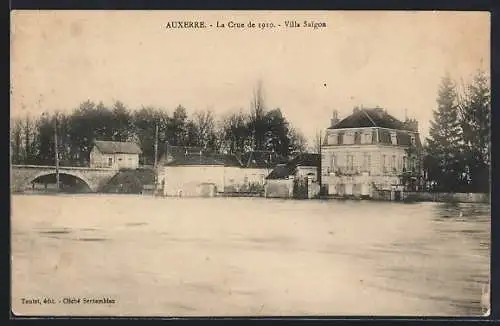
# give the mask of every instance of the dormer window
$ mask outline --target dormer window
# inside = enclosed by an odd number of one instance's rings
[[[362,142],[364,144],[369,144],[372,142],[372,138],[371,135],[372,137],[371,131],[365,131],[363,135],[363,139]]]
[[[415,136],[413,135],[411,135],[411,145],[415,145]]]
[[[328,135],[328,145],[337,145],[338,143],[338,137],[337,133],[333,133]]]
[[[361,144],[361,132],[354,132],[354,143],[357,144]]]
[[[351,131],[349,131],[345,133],[343,141],[344,141],[344,144],[353,144],[354,142],[354,133]]]
[[[391,142],[393,145],[397,145],[397,137],[396,132],[392,131],[391,132],[390,134],[391,138]]]

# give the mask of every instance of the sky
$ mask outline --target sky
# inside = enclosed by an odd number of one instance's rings
[[[478,68],[490,70],[490,17],[488,12],[306,11],[258,12],[251,11],[12,11],[11,16],[11,116],[39,115],[44,111],[70,111],[86,100],[109,104],[119,99],[132,109],[153,105],[171,112],[181,103],[189,113],[210,108],[219,116],[239,109],[249,110],[254,87],[261,81],[267,107],[280,108],[290,123],[304,134],[311,144],[315,133],[328,127],[333,110],[337,110],[340,118],[349,116],[354,106],[373,107],[378,105],[397,118],[404,119],[405,114],[418,120],[422,137],[427,136],[441,78],[447,72],[458,81],[461,77],[467,81]],[[165,23],[180,20],[197,20],[213,26],[203,29],[166,29]],[[257,28],[216,28],[217,22],[226,24],[231,21],[245,24],[271,22],[280,27],[263,29]],[[302,23],[306,20],[326,23],[324,28],[285,28],[285,20]]]

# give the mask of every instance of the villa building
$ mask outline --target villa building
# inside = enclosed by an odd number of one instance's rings
[[[418,187],[418,181],[421,175],[420,162],[420,150],[422,146],[419,136],[418,123],[415,119],[407,119],[403,122],[393,117],[381,108],[368,109],[364,108],[354,108],[352,114],[340,121],[335,111],[322,145],[321,156],[321,177],[322,187],[326,188],[329,195],[343,196],[372,197],[374,190],[402,190],[406,187],[414,188]]]

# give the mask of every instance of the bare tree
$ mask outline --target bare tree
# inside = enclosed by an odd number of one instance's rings
[[[317,130],[314,137],[312,145],[309,149],[311,152],[320,154],[321,152],[321,147],[324,141],[324,136],[322,131],[321,130]]]
[[[206,148],[210,143],[214,141],[215,131],[215,119],[212,110],[209,109],[204,111],[199,111],[194,114],[194,121],[197,131],[198,144]]]
[[[228,151],[232,153],[241,152],[248,150],[253,140],[251,131],[249,127],[249,120],[247,116],[246,116],[241,109],[238,113],[233,113],[223,118],[222,123],[223,132],[222,133],[224,137],[224,146]]]
[[[17,118],[11,119],[11,131],[10,129],[11,143],[12,155],[11,159],[13,164],[20,164],[22,161],[22,146],[23,148],[22,139],[22,130],[23,128],[21,119]]]
[[[28,164],[32,163],[33,157],[33,152],[34,138],[33,140],[34,132],[34,122],[33,124],[29,115],[26,115],[25,119],[24,128],[24,160],[26,164]]]
[[[265,143],[266,131],[266,110],[264,93],[262,83],[260,80],[253,92],[253,96],[251,104],[251,111],[250,115],[249,128],[252,132],[253,148],[257,150],[264,149]]]
[[[288,136],[290,145],[290,152],[303,152],[307,150],[307,141],[303,135],[303,134],[299,132],[296,128],[290,127],[288,131]]]

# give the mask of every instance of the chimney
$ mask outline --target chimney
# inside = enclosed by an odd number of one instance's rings
[[[404,122],[404,125],[406,129],[411,131],[418,132],[418,122],[416,119],[412,118],[411,119],[407,118],[406,118]]]
[[[357,106],[356,105],[353,109],[353,113],[356,113],[360,111],[360,108]]]
[[[337,110],[333,110],[330,126],[330,127],[334,127],[339,121],[338,115],[338,111]]]
[[[374,110],[378,115],[382,115],[386,112],[384,108],[382,108],[378,105],[377,105]]]

